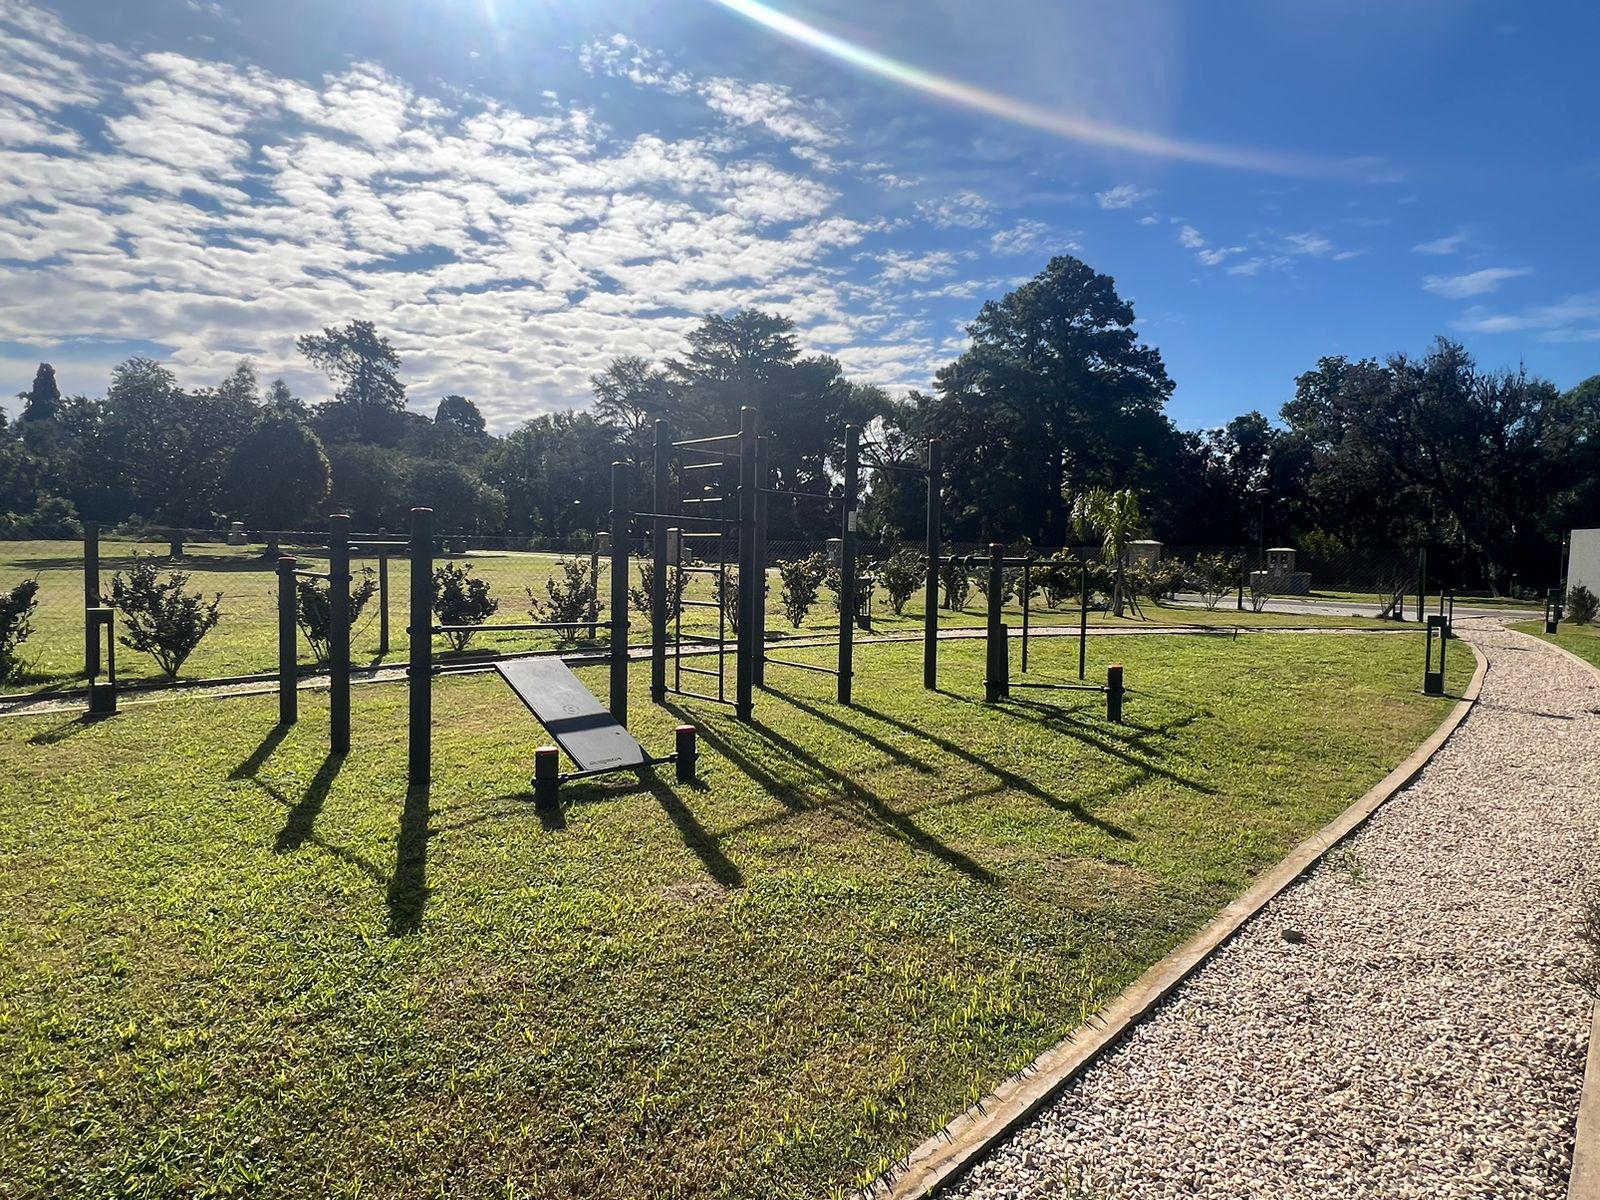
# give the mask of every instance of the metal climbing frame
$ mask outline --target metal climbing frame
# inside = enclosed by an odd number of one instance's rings
[[[870,459],[863,464],[871,470],[905,474],[923,478],[926,483],[925,555],[927,566],[924,595],[924,687],[928,690],[937,690],[939,573],[941,560],[942,524],[942,441],[935,438],[928,441],[925,467],[919,467]],[[867,442],[867,449],[881,452],[883,447]],[[847,524],[854,525],[853,512],[847,516]]]
[[[751,717],[755,669],[750,640],[758,623],[753,602],[760,590],[755,575],[756,412],[745,406],[738,433],[673,441],[664,421],[655,422],[652,511],[632,513],[633,518],[650,522],[653,565],[650,596],[652,700],[661,704],[669,693],[732,706],[741,720]],[[728,595],[730,566],[735,568],[738,601],[735,625],[735,692],[732,701],[727,697],[728,613],[724,598]],[[716,608],[719,631],[715,637],[684,632],[681,625],[684,608]],[[697,573],[714,578],[714,600],[691,599],[683,595],[681,579]],[[682,648],[685,641],[714,646],[715,669],[683,662]],[[685,686],[684,675],[715,679],[715,693]],[[716,561],[689,562],[695,545],[715,547]],[[672,512],[672,467],[676,461],[680,478],[678,512]],[[667,668],[669,615],[672,625],[670,682]],[[729,561],[730,534],[738,552],[736,560]],[[698,483],[707,474],[713,482]]]
[[[1022,568],[1020,604],[1021,608],[1021,630],[1020,673],[1027,674],[1029,670],[1029,645],[1032,627],[1031,614],[1031,596],[1033,589],[1033,573],[1037,568],[1064,570],[1069,564],[1065,561],[1050,563],[1042,562],[1030,556],[1024,560]],[[1080,579],[1080,604],[1077,624],[1078,632],[1078,680],[1083,681],[1086,677],[1087,619],[1089,596],[1089,566],[1087,558],[1078,563]],[[1046,626],[1053,629],[1061,626]],[[1029,686],[1024,683],[1017,686]]]

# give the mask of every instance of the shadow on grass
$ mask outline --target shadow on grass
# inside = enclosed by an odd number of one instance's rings
[[[699,858],[706,871],[714,881],[728,889],[742,887],[744,882],[742,874],[734,863],[721,850],[718,837],[707,830],[675,790],[660,778],[652,775],[643,775],[640,781],[660,805],[679,833],[686,846]]]
[[[345,761],[344,756],[329,753],[298,802],[293,804],[283,827],[277,837],[274,848],[275,853],[293,852],[311,838],[316,820],[336,778]]]
[[[28,739],[28,744],[32,746],[44,746],[53,745],[66,740],[107,719],[114,714],[96,714],[82,713],[49,729],[41,731]]]
[[[288,734],[290,727],[280,724],[273,727],[250,755],[230,772],[228,779],[234,782],[249,779],[254,779],[266,761],[274,752]]]
[[[430,814],[430,789],[426,782],[408,787],[397,834],[395,866],[387,887],[388,928],[392,936],[399,937],[418,932],[430,892],[427,883],[427,860]]]

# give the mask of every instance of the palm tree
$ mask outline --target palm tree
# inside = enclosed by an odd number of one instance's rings
[[[1097,487],[1076,496],[1071,503],[1071,519],[1077,531],[1098,533],[1102,539],[1102,557],[1111,571],[1113,583],[1112,604],[1115,617],[1122,617],[1126,607],[1131,605],[1137,615],[1141,615],[1133,589],[1128,585],[1126,573],[1131,543],[1144,531],[1138,496],[1130,489],[1112,490]]]

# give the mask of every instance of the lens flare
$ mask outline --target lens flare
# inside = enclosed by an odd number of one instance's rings
[[[1079,142],[1164,158],[1225,167],[1284,174],[1325,174],[1328,168],[1306,160],[1246,149],[1178,139],[1127,128],[1060,111],[1007,96],[930,71],[854,43],[755,0],[713,0],[717,4],[765,28],[870,74],[965,108],[998,117]]]

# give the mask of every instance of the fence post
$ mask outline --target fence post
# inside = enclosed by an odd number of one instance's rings
[[[1086,558],[1081,569],[1078,677],[1081,682],[1086,678],[1087,618],[1089,597],[1089,582],[1088,563]]]
[[[295,571],[298,560],[291,556],[283,556],[278,559],[278,652],[279,726],[287,726],[296,723],[298,716],[297,693],[297,599]]]
[[[409,698],[408,781],[411,786],[427,786],[431,777],[431,691],[433,672],[433,509],[424,507],[410,509],[410,595],[408,625],[408,686]]]
[[[599,586],[599,562],[602,545],[607,535],[602,531],[595,531],[592,536],[590,559],[590,584],[591,594],[587,617],[590,624],[589,635],[592,640],[598,636]]]
[[[654,703],[663,703],[666,695],[666,648],[668,617],[667,518],[663,515],[652,518],[652,578],[649,598],[651,649],[651,696]],[[670,434],[665,421],[657,420],[654,426],[653,477],[652,509],[656,514],[667,514],[670,501]],[[614,552],[619,535],[616,512],[618,507],[616,478],[614,467],[612,531]],[[616,603],[617,587],[613,578],[612,599]],[[625,498],[620,506],[624,511],[629,507]]]
[[[629,629],[628,600],[627,589],[629,580],[628,561],[631,515],[630,509],[628,463],[614,462],[611,468],[611,543],[609,693],[609,709],[614,719],[626,729],[627,724]],[[664,651],[664,629],[663,634],[652,647],[652,666],[657,654]],[[658,583],[664,583],[664,566],[659,560],[654,568]],[[656,605],[652,595],[652,624],[655,625]],[[662,426],[658,423],[658,440]],[[662,663],[664,683],[664,657]]]
[[[115,610],[109,607],[96,607],[89,610],[86,618],[98,643],[101,628],[105,630],[107,676],[103,681],[97,677],[89,681],[88,712],[90,716],[109,716],[117,711],[114,622]]]
[[[98,608],[101,604],[99,569],[99,523],[86,521],[83,527],[85,635],[84,652],[85,677],[91,684],[100,672],[99,627],[88,614],[88,610]]]
[[[938,611],[942,522],[942,443],[940,439],[930,439],[927,449],[927,483],[926,542],[927,572],[924,595],[924,687],[928,690],[937,690],[937,655]]]
[[[841,524],[840,581],[840,639],[837,669],[837,701],[848,706],[852,701],[853,665],[853,635],[856,615],[856,540],[859,445],[859,431],[855,425],[847,425],[845,431],[845,457],[843,483],[843,514]]]
[[[988,649],[986,661],[985,700],[991,703],[998,701],[1007,691],[1008,646],[1006,642],[1008,631],[1002,620],[1003,556],[1004,548],[1002,543],[991,543],[989,547],[989,586],[987,590],[987,622],[986,641]]]
[[[754,657],[751,646],[755,623],[751,616],[756,585],[756,512],[758,423],[756,408],[744,405],[740,411],[738,512],[739,516],[738,605],[741,615],[737,635],[735,713],[740,720],[749,721],[753,713]]]
[[[389,557],[389,553],[386,547],[380,546],[377,551],[378,563],[379,631],[378,653],[380,657],[388,654],[390,647]],[[377,534],[380,539],[387,539],[387,530],[380,527]]]
[[[1022,675],[1028,672],[1028,662],[1030,615],[1031,563],[1025,563],[1022,568],[1020,601],[1021,607],[1021,661],[1020,668]]]
[[[767,438],[758,435],[756,442],[756,470],[755,517],[756,527],[755,540],[756,588],[751,600],[750,613],[753,619],[751,646],[754,654],[754,683],[764,687],[766,610],[768,503],[765,491],[770,484],[769,447]]]
[[[1427,592],[1427,552],[1425,546],[1419,548],[1418,571],[1418,580],[1416,604],[1416,618],[1419,625],[1425,621],[1425,607]]]
[[[350,747],[350,571],[349,518],[348,514],[336,514],[329,517],[329,607],[330,751],[335,754],[347,754]]]

